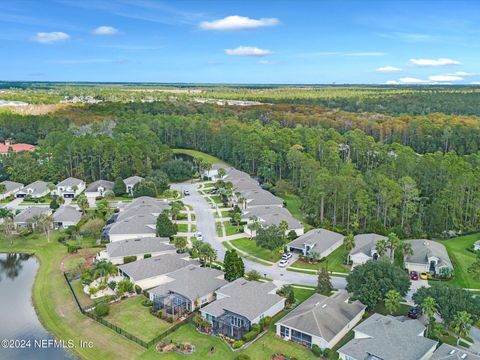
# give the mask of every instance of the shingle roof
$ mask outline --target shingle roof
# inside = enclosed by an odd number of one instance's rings
[[[452,268],[452,264],[447,251],[444,245],[434,241],[421,239],[419,240],[407,240],[404,242],[412,244],[413,255],[409,255],[405,257],[405,262],[420,264],[428,264],[428,257],[433,256],[439,259],[438,266],[447,266]]]
[[[69,187],[78,186],[82,183],[83,183],[83,180],[77,178],[71,177],[68,178],[62,181],[57,184],[57,188],[59,186]]]
[[[220,288],[217,292],[217,299],[205,307],[201,310],[216,317],[222,315],[226,310],[245,317],[251,321],[255,319],[276,304],[284,300],[283,298],[271,292],[276,288],[274,284],[270,282],[264,282],[248,281],[242,278],[240,278]],[[218,293],[225,297],[219,298]]]
[[[130,185],[133,186],[139,182],[143,180],[144,180],[144,178],[139,176],[132,176],[123,180],[126,186]]]
[[[49,191],[48,187],[48,183],[43,181],[36,181],[24,187],[21,191],[27,193],[28,188],[33,190],[32,194],[42,194],[47,191]]]
[[[319,294],[314,294],[309,298],[279,321],[278,323],[311,335],[320,337],[329,342],[343,330],[356,317],[363,312],[367,307],[357,300],[351,303],[348,302],[349,296],[346,291],[341,290],[329,297]]]
[[[261,188],[257,186],[256,188],[249,190],[241,190],[240,192],[245,199],[247,199],[247,206],[283,206],[284,200],[274,195],[268,191]]]
[[[337,351],[357,359],[368,359],[371,355],[384,360],[416,360],[420,359],[432,349],[436,346],[437,342],[433,340],[423,337],[422,333],[426,328],[417,320],[406,320],[402,322],[391,316],[384,316],[376,313],[355,328],[353,332],[359,332],[368,336],[367,338],[356,338],[350,341]]]
[[[465,350],[444,343],[439,347],[437,349],[434,353],[430,360],[480,360],[480,355],[475,354]]]
[[[128,218],[117,221],[112,224],[109,230],[109,234],[151,234],[154,236],[156,232],[156,217],[153,215],[136,215]]]
[[[225,181],[234,182],[240,179],[250,179],[250,175],[242,171],[236,169],[232,167],[227,167],[229,168],[225,168]]]
[[[56,222],[69,222],[78,223],[80,220],[82,216],[81,212],[75,208],[67,205],[68,206],[62,206],[55,212],[53,216],[53,220]]]
[[[242,217],[245,219],[249,219],[251,215],[252,216],[257,217],[260,221],[262,225],[279,225],[281,221],[285,220],[288,224],[290,229],[297,229],[303,227],[301,223],[291,215],[289,211],[285,208],[276,206],[260,206],[253,208],[249,208],[242,213]]]
[[[183,296],[193,301],[198,298],[202,297],[213,292],[228,283],[223,278],[223,272],[215,269],[201,267],[194,265],[189,265],[189,266],[182,268],[171,273],[167,276],[172,279],[172,281],[154,288],[148,292],[158,295],[165,295],[170,292],[174,292]]]
[[[372,233],[367,234],[359,234],[354,237],[355,241],[355,246],[350,253],[350,255],[361,253],[371,256],[371,250],[375,248],[376,243],[380,240],[386,240],[388,237]]]
[[[6,190],[5,191],[4,193],[6,193],[14,190],[21,189],[24,185],[20,183],[6,180],[0,183],[1,184],[5,185]]]
[[[194,264],[198,264],[198,262],[184,259],[185,255],[173,254],[165,254],[160,256],[139,260],[119,266],[121,270],[136,281],[147,279],[157,276],[164,275],[179,269],[193,263]]]
[[[97,192],[99,187],[102,187],[105,191],[109,191],[113,190],[114,184],[115,183],[110,181],[104,180],[98,180],[88,185],[87,189],[86,187],[86,192]]]
[[[302,235],[288,244],[289,246],[303,249],[305,244],[309,245],[316,252],[321,253],[336,244],[343,243],[344,235],[325,229],[321,228],[319,229],[313,229]]]
[[[169,239],[160,237],[147,237],[149,238],[132,239],[113,242],[106,245],[106,249],[110,257],[120,257],[159,252],[171,250],[175,249],[174,245],[169,244]]]
[[[51,210],[49,207],[37,206],[32,206],[27,208],[20,213],[14,217],[14,222],[17,223],[25,223],[33,220],[34,217],[38,217],[43,215],[46,214],[50,214]]]

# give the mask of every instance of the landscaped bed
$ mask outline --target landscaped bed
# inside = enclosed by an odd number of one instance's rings
[[[279,250],[271,250],[267,249],[257,246],[254,239],[244,238],[233,240],[230,243],[239,249],[251,255],[259,258],[265,260],[272,262],[276,262],[280,260],[281,256]]]
[[[350,271],[345,266],[343,262],[345,258],[345,249],[343,245],[342,245],[325,258],[327,259],[320,262],[314,263],[310,263],[306,261],[298,260],[290,266],[293,268],[300,268],[312,270],[317,270],[322,267],[327,266],[328,270],[334,272],[347,273]]]

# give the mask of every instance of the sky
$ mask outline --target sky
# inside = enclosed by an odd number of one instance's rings
[[[0,80],[123,82],[151,82],[288,84],[480,84],[480,1],[362,0],[303,1],[265,0],[184,1],[128,0],[53,0],[31,1],[0,1]]]

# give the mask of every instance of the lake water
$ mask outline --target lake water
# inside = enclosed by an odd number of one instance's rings
[[[35,257],[23,254],[0,254],[0,360],[28,360],[32,359],[39,360],[47,359],[51,360],[64,359],[74,359],[73,355],[61,348],[53,346],[51,342],[54,338],[42,326],[35,312],[31,299],[31,295],[34,278],[39,266]],[[19,340],[16,344],[8,344],[16,347],[22,345],[22,349],[4,348],[4,339]]]

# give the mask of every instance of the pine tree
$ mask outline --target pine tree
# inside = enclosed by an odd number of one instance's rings
[[[326,267],[322,267],[319,271],[318,273],[317,288],[317,292],[324,295],[329,295],[333,289],[333,287],[330,280],[330,276]]]
[[[117,177],[115,180],[113,190],[115,196],[122,196],[126,194],[126,186],[122,178],[121,177]]]

